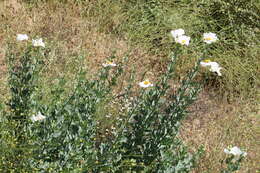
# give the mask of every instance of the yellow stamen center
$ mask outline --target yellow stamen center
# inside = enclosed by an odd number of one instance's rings
[[[205,39],[206,41],[210,41],[214,39],[211,37],[206,37]]]
[[[212,61],[208,59],[207,59],[203,61],[206,63],[208,63]]]
[[[149,85],[151,83],[148,81],[144,81],[145,86],[146,85]]]
[[[181,43],[184,44],[186,43],[186,40],[182,40]]]

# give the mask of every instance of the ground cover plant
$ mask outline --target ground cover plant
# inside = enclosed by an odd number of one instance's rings
[[[234,44],[232,34],[240,25],[224,33],[214,26],[207,27],[197,18],[209,17],[206,22],[213,22],[209,15],[195,16],[197,24],[190,28],[182,24],[183,17],[189,18],[186,13],[193,8],[197,13],[201,4],[182,2],[152,1],[145,3],[140,1],[136,7],[134,2],[115,1],[98,1],[94,2],[74,1],[36,1],[10,2],[4,1],[2,11],[1,31],[9,37],[1,37],[1,57],[5,57],[3,65],[8,67],[1,77],[1,169],[25,172],[53,171],[124,172],[231,172],[240,169],[240,172],[254,172],[257,168],[258,153],[255,141],[257,137],[257,105],[253,96],[247,100],[244,94],[257,93],[257,64],[251,64],[252,60],[257,62],[257,48],[254,44],[257,40],[242,44]],[[183,15],[175,22],[168,22],[175,26],[162,25],[156,22],[163,16],[167,19],[169,8],[183,9]],[[216,32],[217,41],[212,44],[203,43],[203,32]],[[29,24],[17,29],[19,21],[11,15],[18,14]],[[177,36],[171,29],[184,28],[186,32]],[[251,35],[256,26],[249,24],[249,32],[245,30],[240,32]],[[22,35],[15,41],[17,33],[28,33],[29,39]],[[30,23],[30,14],[35,14],[33,20],[35,24]],[[119,37],[130,42],[114,41]],[[205,5],[212,7],[220,7],[211,4],[205,1]],[[230,63],[236,62],[236,66],[229,67]],[[234,18],[233,24],[239,22],[238,18]],[[240,60],[246,53],[248,59]],[[133,25],[132,30],[128,30],[127,26]],[[208,40],[215,40],[214,35],[207,33],[213,38]],[[198,150],[203,145],[205,152]],[[233,58],[222,59],[222,55]],[[144,49],[137,49],[133,43]],[[251,79],[244,82],[242,77],[247,78]],[[233,78],[232,74],[238,77],[238,73],[241,78]],[[226,4],[232,15],[232,9]],[[173,42],[182,42],[183,46]],[[246,157],[241,168],[240,163]],[[231,88],[228,90],[220,91],[224,88]],[[94,58],[101,56],[100,61]],[[179,37],[186,33],[187,37]],[[233,146],[241,146],[242,150]],[[243,101],[235,102],[236,98]],[[140,19],[147,20],[145,24]],[[158,37],[154,42],[153,36]],[[225,80],[233,83],[229,85]],[[222,100],[218,95],[223,96]]]

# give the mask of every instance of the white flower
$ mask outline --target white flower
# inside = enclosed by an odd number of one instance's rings
[[[186,32],[182,29],[176,29],[178,30],[173,30],[172,29],[171,34],[174,38],[175,39],[180,36],[184,35],[185,33]]]
[[[202,61],[201,60],[200,65],[203,67],[211,66],[211,62],[212,64],[211,60],[207,59]]]
[[[109,118],[112,116],[110,115],[109,114],[104,117]]]
[[[109,67],[107,66],[113,67],[118,66],[116,64],[110,61],[106,61],[106,63],[103,63],[102,66],[105,67]]]
[[[17,41],[29,40],[28,39],[30,38],[25,34],[17,34],[17,38],[16,36]]]
[[[219,75],[217,76],[222,76],[222,75],[220,71],[222,68],[222,66],[221,68],[217,62],[211,62],[210,72],[211,70],[211,72],[215,72]]]
[[[44,120],[46,117],[47,116],[42,115],[41,112],[38,112],[37,115],[34,115],[30,118],[33,122],[38,121]]]
[[[208,67],[209,65],[210,69],[208,69],[212,72],[215,72],[219,75],[217,76],[222,76],[221,72],[219,71],[223,68],[222,67],[221,68],[217,62],[213,62],[209,60],[205,60],[201,62],[200,61],[200,65],[203,67]]]
[[[32,40],[32,42],[33,46],[38,47],[45,47],[45,43],[43,41],[41,37],[40,39]]]
[[[146,80],[144,81],[139,83],[139,86],[144,88],[151,87],[154,85],[148,80]]]
[[[215,33],[214,33],[208,32],[210,33],[205,33],[203,34],[203,38],[204,42],[207,42],[205,43],[210,44],[217,41],[218,39]]]
[[[182,45],[187,45],[188,46],[190,41],[190,37],[185,35],[182,35],[178,37],[175,39],[176,42],[181,44]]]
[[[112,130],[116,130],[116,129],[113,125],[111,128]]]
[[[224,149],[224,152],[227,154],[231,154],[235,156],[240,156],[241,155],[245,157],[247,154],[247,153],[240,150],[240,147],[239,149],[236,145],[235,147],[228,149]]]

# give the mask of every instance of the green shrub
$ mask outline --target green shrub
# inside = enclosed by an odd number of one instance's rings
[[[9,84],[11,95],[6,109],[0,112],[4,115],[1,121],[1,129],[6,128],[1,134],[1,143],[3,148],[7,148],[1,158],[1,170],[37,171],[86,171],[98,172],[102,171],[109,172],[135,171],[156,172],[189,172],[194,165],[201,151],[191,155],[178,136],[179,128],[186,114],[187,107],[195,100],[200,88],[193,80],[198,70],[198,63],[183,82],[178,91],[170,93],[169,81],[174,75],[176,59],[181,54],[181,47],[177,46],[175,53],[171,58],[166,72],[154,87],[142,89],[139,95],[135,96],[126,110],[118,112],[123,119],[123,123],[118,122],[114,125],[117,129],[104,136],[103,132],[99,130],[98,116],[105,116],[106,112],[100,112],[105,103],[113,101],[113,86],[117,84],[117,79],[122,73],[122,67],[119,63],[114,71],[111,67],[103,67],[94,79],[87,79],[85,70],[81,69],[77,75],[76,82],[70,93],[65,99],[61,99],[64,91],[63,86],[65,78],[61,78],[52,91],[48,103],[42,104],[42,93],[39,84],[41,79],[40,72],[48,55],[48,48],[33,47],[30,43],[20,54],[15,45],[10,44],[7,56],[9,64]],[[129,83],[123,98],[119,100],[122,105],[126,104],[133,84]],[[41,115],[40,119],[34,118]]]
[[[35,94],[34,94],[37,89],[38,74],[43,64],[44,51],[34,47],[30,46],[27,47],[21,56],[17,49],[19,47],[14,44],[9,44],[7,60],[9,64],[9,70],[8,83],[10,87],[10,93],[11,97],[7,103],[8,109],[2,111],[2,123],[8,123],[2,126],[8,128],[2,131],[3,136],[2,147],[3,145],[5,150],[3,153],[2,158],[2,162],[6,164],[0,164],[3,166],[2,170],[17,169],[27,169],[25,163],[28,157],[30,157],[32,149],[30,147],[30,143],[31,139],[28,138],[26,127],[28,126],[28,115],[34,111],[36,106]]]
[[[177,53],[173,55],[166,72],[155,86],[150,89],[143,89],[138,97],[132,99],[130,106],[124,113],[126,118],[122,124],[118,124],[119,131],[115,131],[113,140],[101,144],[102,149],[100,155],[107,155],[109,159],[102,157],[97,161],[105,166],[99,168],[97,172],[103,171],[112,172],[118,171],[121,172],[127,171],[162,172],[189,172],[193,167],[201,152],[201,151],[193,155],[187,152],[187,149],[178,137],[179,128],[185,116],[187,107],[194,101],[199,90],[198,84],[193,82],[198,66],[193,70],[183,82],[179,90],[175,93],[169,93],[169,87],[168,80],[172,78],[175,67],[174,67],[179,51],[176,50]]]

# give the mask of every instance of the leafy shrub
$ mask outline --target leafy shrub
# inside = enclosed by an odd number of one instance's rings
[[[176,59],[181,52],[181,48],[177,47],[175,53],[171,58],[166,72],[155,86],[151,88],[143,89],[140,94],[133,98],[129,108],[120,113],[124,118],[123,123],[116,123],[116,129],[104,138],[99,130],[99,126],[96,115],[101,113],[99,107],[105,102],[114,98],[112,91],[118,77],[123,72],[120,63],[114,71],[109,67],[102,68],[97,77],[91,80],[86,79],[86,72],[82,68],[78,73],[75,86],[65,99],[60,99],[63,92],[64,79],[61,79],[52,91],[53,95],[49,98],[49,102],[43,105],[41,101],[42,97],[39,86],[40,72],[48,53],[47,49],[33,46],[29,44],[22,54],[17,51],[15,45],[10,44],[8,53],[9,69],[9,83],[11,95],[5,111],[4,121],[1,121],[1,128],[4,127],[2,123],[8,128],[1,138],[2,145],[9,149],[5,151],[1,161],[1,170],[42,171],[72,171],[79,170],[97,172],[103,171],[110,172],[125,171],[166,172],[189,172],[194,165],[201,151],[193,155],[188,152],[186,147],[178,137],[179,128],[182,120],[185,116],[187,107],[194,101],[199,91],[199,85],[193,81],[198,69],[198,64],[187,76],[178,91],[170,93],[168,81],[174,76]],[[127,91],[120,103],[125,104],[130,92]],[[32,119],[37,113],[43,116],[39,119]],[[133,88],[130,83],[127,90]]]
[[[173,76],[175,60],[178,54],[174,54],[172,58],[165,75],[163,75],[159,83],[154,88],[142,90],[140,95],[132,100],[132,105],[125,113],[127,118],[123,124],[119,124],[119,131],[115,133],[114,141],[109,141],[101,144],[102,150],[102,154],[105,152],[111,159],[102,158],[98,161],[106,166],[101,167],[98,172],[105,170],[109,172],[117,171],[121,172],[126,170],[131,171],[158,172],[188,172],[190,171],[201,152],[201,151],[193,155],[187,152],[187,148],[183,144],[177,136],[179,131],[180,124],[185,115],[188,104],[189,105],[194,101],[199,90],[197,83],[193,83],[192,81],[197,71],[198,66],[188,75],[187,79],[183,81],[182,85],[176,93],[168,93],[169,88],[168,80]],[[110,165],[107,160],[111,160]],[[108,146],[114,146],[112,149]],[[112,159],[116,157],[118,159]]]
[[[37,90],[37,86],[38,74],[43,64],[42,59],[44,55],[44,51],[40,51],[36,48],[29,46],[25,49],[23,54],[21,56],[17,51],[17,47],[13,44],[9,44],[8,60],[9,64],[9,79],[10,93],[11,97],[7,104],[9,108],[6,113],[3,109],[3,114],[4,116],[1,123],[11,122],[3,127],[8,128],[3,131],[3,144],[5,151],[2,157],[4,163],[7,163],[0,166],[4,166],[3,170],[7,169],[27,169],[24,163],[28,156],[30,158],[31,149],[29,144],[31,140],[28,137],[26,128],[28,125],[28,114],[32,113],[35,109],[36,105],[35,98],[35,91]]]

